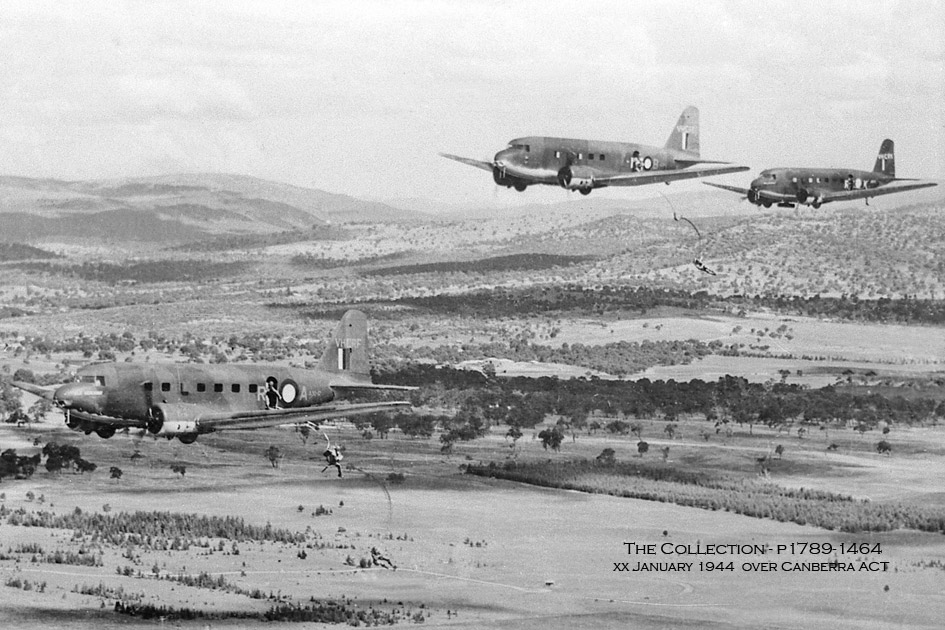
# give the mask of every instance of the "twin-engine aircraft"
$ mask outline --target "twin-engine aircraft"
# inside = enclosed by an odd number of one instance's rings
[[[441,153],[445,157],[491,172],[496,184],[521,191],[532,185],[541,184],[558,186],[587,195],[594,189],[610,186],[632,186],[725,174],[749,170],[744,166],[725,166],[702,168],[695,166],[701,164],[731,164],[729,163],[700,159],[699,110],[692,105],[684,110],[663,148],[641,144],[546,137],[525,137],[512,140],[507,148],[497,153],[492,162],[488,162]]]
[[[373,384],[369,374],[367,323],[364,313],[350,309],[344,315],[330,340],[318,370],[305,370],[266,364],[234,364],[226,365],[103,363],[89,365],[78,369],[75,382],[62,385],[51,391],[32,384],[15,381],[14,386],[52,400],[64,410],[66,422],[71,429],[110,438],[121,428],[139,428],[169,439],[176,437],[185,444],[193,443],[200,434],[233,429],[253,429],[323,420],[409,407],[410,402],[335,403],[336,395],[359,390],[411,390],[416,388]]]
[[[919,181],[913,179],[895,178],[894,141],[886,138],[882,143],[872,171],[848,169],[812,168],[775,168],[762,171],[759,177],[752,181],[749,189],[708,182],[704,184],[742,194],[751,203],[769,208],[775,203],[779,207],[793,208],[800,204],[809,205],[816,209],[827,202],[865,199],[867,204],[871,197],[929,187],[938,185],[931,182],[900,185],[889,184],[900,181]]]

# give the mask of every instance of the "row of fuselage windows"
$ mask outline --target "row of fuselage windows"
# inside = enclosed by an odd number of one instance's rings
[[[606,161],[606,154],[602,154],[588,153],[588,160],[592,161],[596,159],[600,161]],[[526,144],[511,144],[511,148],[523,149],[527,152],[530,152],[530,145]],[[559,150],[555,152],[555,159],[562,159],[563,152]],[[577,153],[577,160],[583,160],[583,153]]]
[[[595,156],[600,161],[606,161],[606,155],[602,154],[588,153],[588,161],[592,161],[595,160]],[[555,159],[561,159],[563,154],[562,151],[555,151]],[[583,153],[577,153],[577,160],[583,160]]]
[[[210,391],[208,383],[195,383],[195,391],[198,393],[205,393]],[[240,393],[244,390],[241,383],[233,383],[229,385],[229,392],[234,393]],[[223,393],[227,388],[226,384],[218,383],[214,383],[211,390],[215,393]],[[246,386],[246,392],[253,394],[258,393],[260,386],[255,383],[251,383]],[[170,392],[172,388],[172,383],[168,382],[160,382],[160,391],[165,392]],[[154,391],[155,384],[151,382],[145,382],[144,387],[146,391]]]

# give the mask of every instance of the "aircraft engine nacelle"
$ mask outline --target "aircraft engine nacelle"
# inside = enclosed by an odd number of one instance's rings
[[[564,166],[558,173],[557,179],[560,186],[569,190],[589,190],[594,187],[594,171],[588,167],[580,166]]]
[[[192,409],[189,414],[186,408],[174,405],[160,403],[152,406],[147,426],[148,431],[154,435],[166,437],[179,437],[186,442],[190,436],[196,437],[199,431],[195,420],[193,420]]]
[[[758,204],[760,202],[757,190],[753,188],[748,190],[746,197],[748,201],[753,204]]]

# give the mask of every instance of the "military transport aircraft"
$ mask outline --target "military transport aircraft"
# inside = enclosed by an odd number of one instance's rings
[[[266,364],[228,364],[224,365],[101,363],[84,366],[77,371],[76,381],[49,390],[32,384],[14,381],[14,386],[52,400],[64,410],[67,425],[72,429],[110,439],[120,428],[141,428],[157,436],[177,439],[186,444],[194,442],[200,434],[233,429],[253,429],[323,420],[408,407],[410,402],[336,403],[336,394],[359,390],[411,390],[416,388],[374,384],[369,376],[367,321],[363,312],[351,310],[345,313],[329,342],[318,370],[306,370]]]
[[[529,186],[538,184],[555,185],[587,195],[592,189],[610,186],[633,186],[739,172],[749,170],[745,166],[694,167],[699,164],[731,164],[727,163],[700,159],[699,110],[691,105],[684,110],[663,148],[631,143],[598,141],[535,136],[511,140],[508,147],[497,153],[492,162],[482,161],[441,153],[445,157],[491,172],[496,184],[523,191]]]
[[[886,138],[882,143],[872,171],[829,168],[775,168],[762,171],[759,177],[752,181],[749,189],[708,182],[704,184],[742,194],[751,203],[769,208],[774,202],[779,207],[795,208],[797,204],[807,204],[816,209],[826,202],[865,199],[868,204],[871,197],[934,186],[938,184],[930,182],[900,185],[889,184],[900,181],[919,181],[912,179],[895,178],[894,141]]]

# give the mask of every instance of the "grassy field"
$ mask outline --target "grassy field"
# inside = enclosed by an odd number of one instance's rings
[[[102,567],[34,564],[16,548],[39,544],[46,552],[79,548],[70,530],[4,526],[0,578],[45,582],[44,592],[0,585],[0,623],[11,628],[68,622],[70,627],[125,627],[134,621],[111,612],[115,599],[73,591],[97,584],[151,602],[216,612],[265,610],[273,603],[232,592],[193,587],[156,578],[205,572],[243,590],[279,594],[286,602],[348,598],[363,607],[424,610],[426,627],[579,627],[864,628],[937,627],[945,606],[939,586],[945,554],[940,535],[898,531],[883,534],[843,535],[815,528],[646,501],[544,489],[463,475],[458,467],[466,461],[502,460],[510,449],[499,434],[456,447],[457,455],[444,459],[435,441],[363,439],[348,425],[327,429],[348,448],[349,467],[343,480],[321,472],[319,444],[304,445],[290,429],[204,437],[195,445],[118,436],[108,441],[82,437],[56,425],[42,425],[33,433],[2,426],[0,443],[27,450],[33,436],[72,442],[100,469],[91,475],[37,473],[31,480],[1,483],[7,510],[117,513],[141,511],[240,517],[250,524],[307,533],[307,545],[243,541],[218,547],[218,539],[183,551],[159,551],[97,543]],[[671,445],[670,463],[685,461],[687,468],[738,470],[753,476],[754,458],[779,439],[789,444],[781,465],[772,465],[771,478],[778,483],[811,487],[823,479],[838,493],[846,488],[877,501],[898,497],[924,502],[938,496],[945,436],[942,430],[918,430],[895,436],[900,454],[883,458],[856,444],[826,457],[820,439],[799,440],[757,430],[705,442],[683,423],[680,440],[659,440],[656,423],[644,427],[654,460],[661,445]],[[747,562],[809,562],[825,559],[811,554],[708,556],[627,556],[624,542],[690,544],[879,543],[882,555],[852,554],[850,562],[889,562],[886,572],[759,572],[742,567]],[[552,454],[526,435],[518,449],[520,461],[594,456],[609,445],[621,462],[636,458],[635,439],[580,436]],[[614,562],[693,562],[693,569],[677,572],[614,572]],[[367,558],[375,545],[397,566],[397,571],[346,565],[345,560]],[[262,452],[275,443],[286,455],[279,468],[272,468]],[[733,571],[698,570],[698,561],[733,561]],[[125,471],[120,481],[109,479],[106,471],[113,464]],[[226,627],[255,627],[254,622],[212,621]],[[392,471],[406,475],[403,484],[386,481]],[[137,447],[145,455],[136,466],[128,459]],[[186,465],[183,477],[169,469],[173,463]],[[135,576],[117,575],[122,567],[132,567]]]

